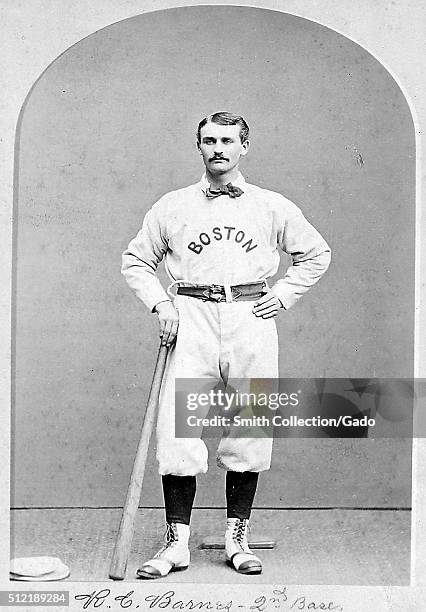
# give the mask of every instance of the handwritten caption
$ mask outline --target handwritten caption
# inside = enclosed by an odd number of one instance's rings
[[[106,588],[88,593],[75,595],[75,600],[82,601],[82,610],[89,610],[103,607],[106,610],[134,609],[147,610],[153,609],[186,610],[213,610],[219,612],[234,612],[247,610],[249,612],[268,612],[273,610],[294,611],[300,610],[313,611],[327,611],[344,612],[344,605],[331,601],[314,600],[303,594],[292,595],[286,585],[274,589],[268,594],[261,594],[252,601],[245,604],[232,600],[227,601],[211,600],[181,599],[174,590],[168,590],[159,594],[150,594],[140,599],[134,590],[118,595],[112,595],[110,589]]]

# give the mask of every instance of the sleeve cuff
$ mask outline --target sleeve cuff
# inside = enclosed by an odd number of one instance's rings
[[[291,306],[295,304],[298,298],[294,294],[294,290],[290,287],[287,286],[279,281],[271,287],[271,291],[277,296],[281,303],[282,309],[288,310]]]
[[[170,297],[159,283],[158,278],[157,281],[154,286],[148,287],[143,286],[135,290],[135,293],[138,298],[141,299],[152,313],[157,304],[164,301],[171,301]]]
[[[154,306],[152,307],[151,312],[153,312],[154,313],[157,306],[159,304],[167,301],[169,302],[173,301],[169,298],[165,299],[162,299],[156,302]]]

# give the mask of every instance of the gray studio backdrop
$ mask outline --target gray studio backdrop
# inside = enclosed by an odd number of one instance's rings
[[[333,263],[325,278],[302,301],[279,318],[281,376],[412,376],[413,370],[415,133],[407,102],[394,80],[379,62],[351,40],[313,22],[269,10],[226,6],[203,6],[162,11],[131,18],[94,33],[65,52],[45,71],[28,96],[18,128],[16,193],[15,370],[13,448],[13,505],[17,507],[81,506],[120,506],[123,502],[137,442],[157,346],[157,319],[132,295],[120,274],[121,253],[141,225],[145,211],[164,193],[199,180],[203,169],[193,141],[196,124],[204,115],[222,109],[244,114],[252,129],[252,149],[242,168],[249,181],[280,192],[296,202],[333,247]],[[312,506],[410,506],[411,443],[403,440],[276,440],[273,469],[263,476],[256,503],[265,507]],[[197,505],[223,506],[223,475],[211,461],[210,475],[201,477]],[[152,444],[142,505],[162,504]]]

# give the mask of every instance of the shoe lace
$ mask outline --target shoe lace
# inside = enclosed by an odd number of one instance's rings
[[[250,530],[250,526],[248,524],[248,519],[241,519],[236,522],[234,528],[233,534],[233,538],[237,541],[240,547],[243,548],[248,545],[246,538],[247,538],[247,534]]]
[[[166,551],[171,545],[178,541],[178,535],[176,525],[173,523],[166,523],[166,530],[163,536],[164,542],[163,546],[160,549],[154,556],[156,558]]]

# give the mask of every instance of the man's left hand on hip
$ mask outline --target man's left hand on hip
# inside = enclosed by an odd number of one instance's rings
[[[283,307],[281,302],[277,296],[270,290],[258,300],[253,308],[253,312],[256,317],[261,317],[265,319],[277,316],[279,310]]]

